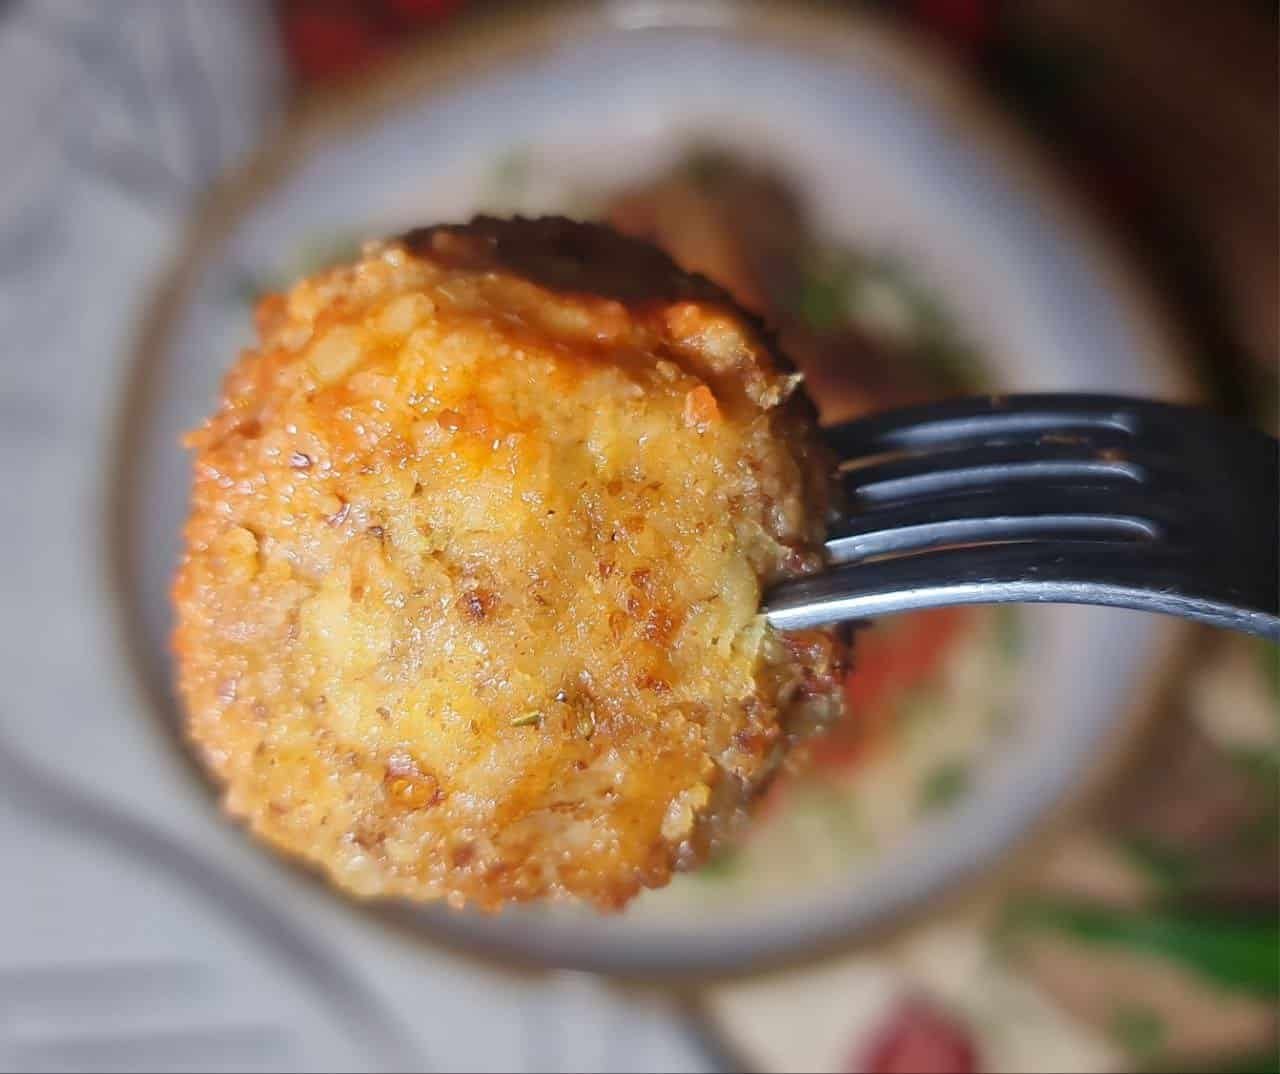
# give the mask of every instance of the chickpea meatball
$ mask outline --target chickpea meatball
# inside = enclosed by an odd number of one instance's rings
[[[764,587],[820,566],[830,465],[815,441],[812,411],[761,327],[707,280],[684,273],[655,248],[600,227],[556,219],[501,221],[482,217],[465,226],[429,228],[367,247],[357,262],[321,273],[259,304],[259,340],[229,371],[219,409],[190,439],[196,473],[184,555],[175,584],[175,646],[190,735],[225,791],[226,808],[274,846],[322,867],[346,891],[498,907],[507,902],[568,895],[610,909],[701,860],[767,782],[792,738],[838,713],[844,647],[832,632],[779,636],[759,614]]]

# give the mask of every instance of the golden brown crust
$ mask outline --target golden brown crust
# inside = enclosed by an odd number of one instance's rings
[[[612,907],[695,861],[767,776],[799,720],[837,707],[842,646],[821,633],[783,643],[757,614],[763,585],[818,565],[828,477],[804,401],[758,328],[709,282],[682,274],[658,251],[599,228],[562,221],[478,221],[467,227],[420,230],[260,304],[260,342],[228,374],[220,410],[194,435],[195,484],[184,557],[174,588],[179,679],[192,737],[226,788],[226,806],[274,844],[321,865],[349,891],[497,904],[567,894]]]

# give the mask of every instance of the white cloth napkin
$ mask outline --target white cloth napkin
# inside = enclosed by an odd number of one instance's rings
[[[149,708],[122,654],[107,561],[110,455],[117,406],[142,312],[176,250],[196,196],[264,137],[283,114],[284,80],[269,7],[239,0],[33,0],[0,7],[0,877],[0,1070],[703,1070],[710,1063],[677,1016],[657,997],[621,997],[590,978],[572,975],[510,975],[437,951],[415,937],[389,933],[306,878],[274,862],[218,817],[212,799]]]

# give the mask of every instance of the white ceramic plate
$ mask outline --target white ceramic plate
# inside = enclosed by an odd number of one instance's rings
[[[304,122],[254,173],[216,201],[146,338],[120,462],[121,545],[131,629],[157,702],[177,727],[167,684],[168,589],[187,497],[189,466],[176,441],[212,407],[222,372],[249,335],[243,281],[291,273],[300,244],[330,235],[378,235],[420,222],[464,218],[490,197],[494,165],[514,150],[526,153],[549,183],[526,194],[525,211],[559,208],[568,195],[653,172],[705,137],[779,166],[809,194],[817,219],[832,239],[899,256],[939,296],[986,358],[992,382],[1012,390],[1082,389],[1185,398],[1187,386],[1171,344],[1133,280],[1017,143],[954,76],[873,23],[786,6],[627,3],[530,16],[435,50],[355,104]],[[887,919],[990,866],[1075,788],[1125,723],[1136,695],[1170,639],[1168,625],[1131,613],[1067,608],[1031,611],[1019,687],[1022,729],[993,756],[967,799],[839,882],[776,900],[678,917],[634,913],[607,919],[572,910],[516,912],[496,918],[394,905],[375,911],[415,930],[509,956],[630,973],[736,969],[762,958],[813,949]]]

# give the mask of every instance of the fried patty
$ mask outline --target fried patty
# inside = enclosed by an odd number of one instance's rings
[[[811,409],[760,327],[707,280],[681,272],[658,250],[603,228],[561,220],[479,220],[465,226],[424,229],[365,249],[359,261],[309,278],[258,306],[259,341],[229,372],[218,412],[193,434],[194,496],[174,592],[179,683],[193,740],[225,790],[225,807],[273,845],[318,865],[349,892],[497,905],[567,895],[612,908],[700,860],[761,789],[793,735],[838,713],[843,646],[827,632],[779,637],[758,612],[764,586],[818,567],[828,502],[829,462],[815,443]]]

